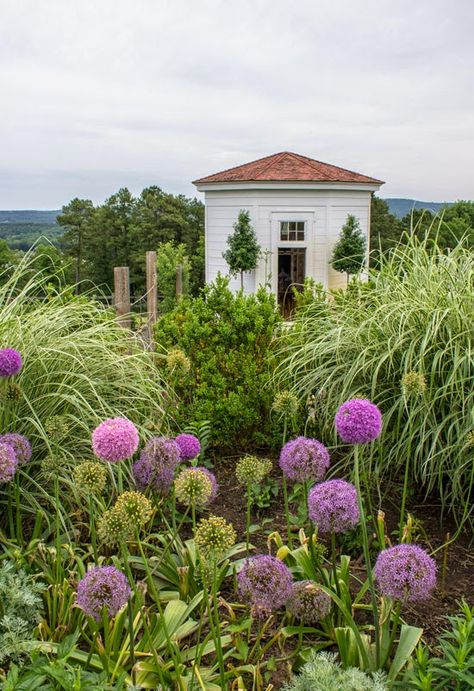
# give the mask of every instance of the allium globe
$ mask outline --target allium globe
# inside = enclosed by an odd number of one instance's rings
[[[246,455],[238,460],[236,467],[236,478],[239,484],[243,485],[252,484],[252,485],[261,483],[266,476],[271,472],[273,465],[271,460],[250,455]]]
[[[19,465],[25,464],[31,459],[32,453],[31,445],[28,439],[23,435],[15,433],[7,433],[0,436],[0,443],[8,444],[13,448]]]
[[[4,443],[0,443],[0,484],[10,482],[15,474],[18,463],[17,457],[13,448],[9,445]]]
[[[228,523],[223,517],[212,515],[207,518],[201,519],[197,525],[194,534],[194,540],[202,556],[214,559],[227,551],[235,544],[236,538],[236,532],[231,523]]]
[[[177,500],[186,506],[194,506],[198,508],[202,508],[211,502],[215,498],[218,489],[217,482],[214,475],[206,468],[200,467],[191,467],[180,472],[175,481],[175,492]]]
[[[85,461],[75,466],[73,473],[74,479],[78,489],[85,494],[91,494],[100,495],[104,492],[107,482],[107,474],[105,464],[93,461]]]
[[[414,602],[428,598],[435,587],[437,567],[433,558],[429,556],[427,552],[418,546],[411,544],[401,544],[381,551],[378,557],[374,569],[374,574],[380,593],[384,596],[399,600]]]
[[[253,615],[259,618],[267,616],[287,603],[292,591],[292,575],[287,566],[280,560],[270,555],[257,555],[246,560],[237,577],[239,596],[252,607]]]
[[[352,484],[342,480],[335,479],[323,482],[313,487],[308,494],[308,513],[310,518],[315,524],[320,532],[324,534],[345,532],[355,527],[359,521],[359,511],[356,488]]]
[[[92,446],[94,454],[99,458],[108,462],[115,463],[132,457],[138,448],[139,440],[138,432],[134,424],[127,419],[118,417],[105,420],[94,431],[92,435]]]
[[[135,529],[131,526],[130,521],[125,513],[115,506],[105,511],[100,518],[97,525],[97,531],[99,538],[104,545],[111,546],[118,545],[131,540],[135,537]]]
[[[352,399],[341,405],[336,414],[335,421],[336,429],[343,442],[349,444],[366,444],[376,439],[380,435],[382,428],[382,416],[378,407],[367,399]]]
[[[118,512],[122,513],[130,525],[132,531],[142,528],[146,525],[152,516],[153,512],[152,505],[149,499],[142,493],[134,491],[126,491],[118,496],[114,509]]]
[[[280,455],[279,464],[285,476],[292,480],[302,483],[311,480],[319,483],[323,478],[330,464],[330,457],[328,449],[320,442],[315,439],[308,438],[301,436],[286,443],[282,449]]]
[[[175,439],[175,441],[179,448],[180,452],[180,457],[182,461],[191,460],[195,458],[200,454],[201,450],[201,445],[199,439],[195,436],[191,434],[183,433],[178,435]]]
[[[180,461],[180,450],[175,440],[165,437],[155,437],[147,443],[142,452],[139,459],[134,463],[132,471],[137,486],[141,491],[149,488],[155,492],[163,495],[167,494],[173,483],[174,472]]]
[[[299,621],[305,625],[313,625],[325,618],[329,614],[331,607],[331,597],[320,588],[316,582],[309,580],[294,582],[287,604],[288,609],[293,616]]]
[[[19,352],[14,349],[7,348],[5,349],[0,349],[0,377],[10,377],[19,373],[22,367],[22,358]]]
[[[119,570],[113,566],[105,566],[92,568],[78,584],[77,595],[77,605],[88,615],[92,617],[97,621],[101,620],[104,609],[109,617],[115,616],[126,603],[130,596],[131,592],[127,577]]]

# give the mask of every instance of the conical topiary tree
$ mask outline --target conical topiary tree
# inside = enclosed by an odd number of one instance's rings
[[[358,219],[353,215],[349,214],[345,224],[342,229],[338,240],[333,249],[331,264],[336,271],[342,272],[346,272],[348,281],[351,274],[356,274],[360,272],[363,267],[366,256],[366,240],[361,230]]]
[[[237,221],[233,226],[234,230],[233,234],[229,236],[227,243],[230,248],[224,252],[223,256],[229,267],[230,273],[235,276],[240,273],[241,283],[241,289],[243,289],[243,273],[254,270],[257,266],[261,251],[255,232],[250,222],[250,215],[248,211],[240,210]]]

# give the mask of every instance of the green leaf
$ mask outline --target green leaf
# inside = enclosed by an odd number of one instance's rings
[[[424,629],[406,625],[402,625],[401,628],[399,641],[388,675],[389,679],[394,680],[407,663],[421,638]]]

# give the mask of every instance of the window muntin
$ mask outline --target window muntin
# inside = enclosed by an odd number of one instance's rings
[[[284,242],[303,241],[305,240],[305,221],[280,221],[280,241]]]

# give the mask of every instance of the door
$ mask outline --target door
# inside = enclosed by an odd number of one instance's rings
[[[278,252],[278,301],[284,317],[290,317],[293,310],[294,304],[293,287],[298,290],[302,290],[305,277],[306,248],[285,248],[279,247]]]

